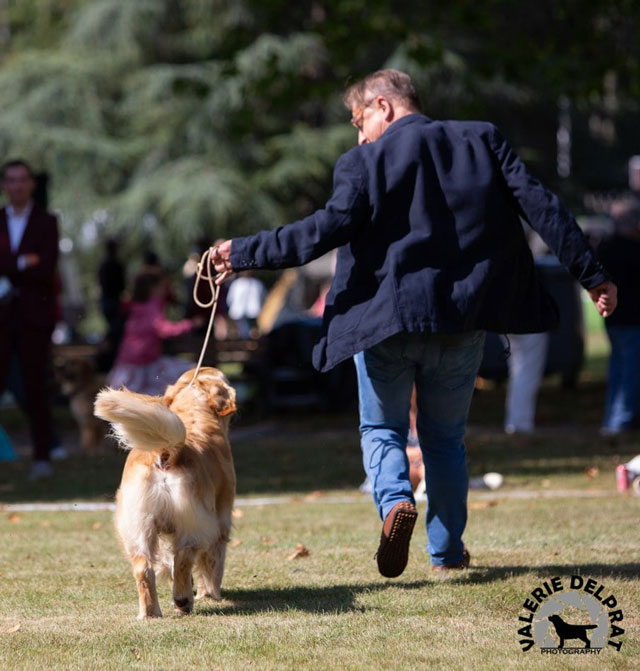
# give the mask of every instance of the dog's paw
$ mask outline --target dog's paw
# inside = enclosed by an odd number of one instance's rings
[[[153,613],[139,613],[137,617],[138,620],[144,620],[157,618],[161,618],[163,617],[161,612],[155,612]]]
[[[182,599],[177,599],[174,601],[175,607],[176,612],[183,615],[187,615],[193,612],[193,600],[186,598]]]
[[[220,594],[215,594],[208,592],[204,592],[206,593],[198,593],[195,598],[196,600],[209,599],[216,601],[220,601],[222,598]]]

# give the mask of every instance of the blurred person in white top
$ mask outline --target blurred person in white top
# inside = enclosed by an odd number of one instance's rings
[[[228,315],[235,323],[240,338],[250,338],[252,334],[252,329],[255,325],[256,320],[260,313],[266,296],[266,289],[261,281],[252,276],[250,272],[243,272],[230,285],[227,297]]]

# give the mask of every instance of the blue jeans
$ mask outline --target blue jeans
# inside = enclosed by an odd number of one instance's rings
[[[604,417],[603,422],[603,428],[616,432],[632,427],[640,409],[640,326],[607,326],[607,332],[611,345],[611,352],[609,366],[609,376]]]
[[[417,394],[417,429],[425,466],[428,503],[426,523],[428,539],[427,549],[433,565],[445,565],[461,561],[463,552],[462,535],[466,524],[468,481],[466,450],[463,440],[476,375],[482,358],[485,334],[483,330],[469,333],[452,335],[409,333],[399,333],[354,357],[358,376],[361,443],[364,467],[372,486],[374,502],[383,521],[395,504],[401,501],[414,502],[406,453],[411,392],[415,382]]]

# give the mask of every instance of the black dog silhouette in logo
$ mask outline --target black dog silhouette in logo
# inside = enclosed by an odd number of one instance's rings
[[[590,648],[590,642],[587,636],[587,630],[596,628],[598,626],[593,624],[587,625],[578,625],[566,623],[558,614],[547,617],[548,619],[553,625],[560,640],[559,649],[563,649],[565,640],[574,639],[578,639],[585,642],[585,648]]]

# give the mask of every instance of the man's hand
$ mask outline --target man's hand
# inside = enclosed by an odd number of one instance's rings
[[[600,315],[604,317],[607,317],[611,315],[617,306],[617,287],[613,282],[607,281],[587,291],[588,292],[596,307]]]
[[[230,259],[232,240],[227,240],[213,248],[210,258],[212,264],[215,270],[219,275],[215,280],[216,284],[220,285],[229,277],[234,273],[231,264]]]
[[[24,261],[25,268],[33,267],[40,263],[40,258],[38,254],[34,253],[29,253],[20,256]]]

